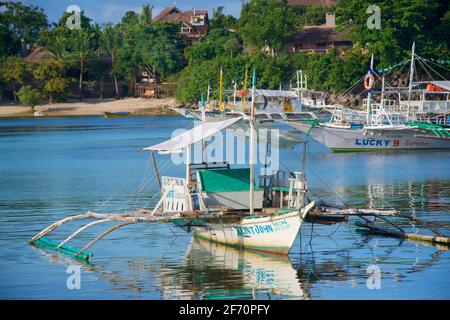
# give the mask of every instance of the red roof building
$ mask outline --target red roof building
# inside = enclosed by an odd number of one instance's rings
[[[194,9],[184,12],[177,8],[178,7],[172,6],[174,7],[169,7],[160,12],[156,17],[152,20],[156,22],[161,22],[176,23],[180,24],[180,33],[188,38],[193,41],[198,41],[200,38],[208,33],[209,26],[208,15],[208,10],[200,10]]]

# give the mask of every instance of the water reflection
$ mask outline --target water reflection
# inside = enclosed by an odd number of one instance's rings
[[[182,264],[177,266],[173,266],[164,264],[161,269],[162,299],[225,299],[229,298],[250,299],[292,298],[299,299],[309,299],[309,295],[297,278],[297,274],[287,256],[272,255],[240,250],[206,241],[193,238]]]

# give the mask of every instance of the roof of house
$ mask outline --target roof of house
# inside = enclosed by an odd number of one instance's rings
[[[44,47],[36,47],[29,55],[25,57],[25,60],[29,62],[41,62],[45,60],[51,59],[54,55]]]
[[[348,36],[348,31],[341,31],[337,32],[334,27],[324,26],[306,26],[294,33],[292,40],[296,42],[312,43],[316,43],[341,41],[350,40]]]
[[[208,15],[208,10],[200,10],[194,9],[187,11],[183,12],[174,6],[163,9],[158,15],[152,19],[157,22],[163,21],[171,23],[182,23],[186,24],[193,29],[194,32],[205,33],[208,28],[207,24],[203,25],[192,25],[191,19],[194,14],[194,10],[196,15]]]

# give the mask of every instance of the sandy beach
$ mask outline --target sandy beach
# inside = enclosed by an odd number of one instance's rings
[[[157,115],[174,114],[168,107],[177,105],[175,98],[157,99],[129,98],[120,99],[121,100],[105,99],[101,100],[97,99],[85,99],[81,101],[40,105],[35,107],[35,111],[42,111],[45,116],[87,116],[102,115],[106,112],[128,112],[137,115]],[[31,108],[18,105],[0,105],[0,117],[10,117],[33,116]]]

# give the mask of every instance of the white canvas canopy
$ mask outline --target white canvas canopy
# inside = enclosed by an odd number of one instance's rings
[[[294,92],[285,90],[270,90],[260,89],[256,89],[255,92],[256,95],[261,95],[270,98],[285,98],[283,97],[292,98],[297,98],[297,96]],[[251,95],[251,90],[249,90],[248,91]]]
[[[161,153],[178,153],[182,152],[183,148],[189,146],[205,139],[211,136],[232,125],[242,119],[244,117],[237,117],[222,121],[210,122],[204,122],[190,130],[185,132],[159,144],[142,149],[144,150],[157,151]]]

